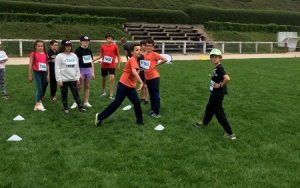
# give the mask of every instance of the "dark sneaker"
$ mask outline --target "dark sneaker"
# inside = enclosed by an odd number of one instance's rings
[[[149,103],[146,99],[144,102],[145,106],[146,105]]]
[[[231,135],[227,133],[226,134],[225,132],[224,137],[229,139],[234,140],[236,139],[236,135],[235,134],[231,134]]]
[[[138,126],[144,126],[144,125],[143,121],[142,123],[137,123]]]
[[[202,123],[204,122],[196,122],[195,121],[194,126],[199,127],[201,127],[208,126]]]
[[[101,125],[102,120],[98,120],[98,114],[100,113],[96,113],[95,118],[95,126],[97,127]]]

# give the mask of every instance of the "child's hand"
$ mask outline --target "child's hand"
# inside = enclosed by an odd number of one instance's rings
[[[142,84],[141,82],[137,90],[141,90],[143,86],[143,82]]]
[[[80,80],[76,80],[77,85],[80,85]]]
[[[28,80],[30,81],[28,82],[33,82],[33,77],[31,76],[29,76]]]
[[[212,87],[217,88],[221,88],[220,85],[222,83],[214,83],[214,86]]]
[[[47,75],[46,81],[49,82],[50,78],[50,77],[51,76]]]
[[[58,86],[61,87],[63,87],[63,82],[58,82]]]
[[[94,73],[92,73],[92,79],[96,78],[95,77]]]

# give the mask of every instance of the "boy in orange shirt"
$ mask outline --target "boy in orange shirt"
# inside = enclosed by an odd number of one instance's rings
[[[115,59],[118,58],[118,65],[117,70],[120,70],[120,64],[122,60],[120,54],[119,55],[119,50],[117,45],[113,43],[114,37],[112,34],[108,34],[105,36],[106,42],[106,44],[102,44],[100,51],[100,56],[96,57],[93,61],[93,62],[101,58],[102,58],[101,68],[102,80],[102,92],[100,93],[100,97],[104,97],[106,94],[106,78],[109,73],[110,81],[110,94],[109,98],[112,100],[114,99],[113,95],[114,87],[114,80],[116,65]]]
[[[147,39],[146,42],[146,49],[147,51],[145,55],[144,53],[144,61],[140,61],[141,68],[143,68],[146,81],[147,84],[150,97],[151,109],[149,115],[150,117],[159,118],[160,118],[160,105],[159,84],[160,76],[157,68],[158,66],[167,62],[167,59],[163,57],[157,53],[153,51],[154,47],[154,41],[151,39]],[[159,62],[158,64],[158,60],[162,60]]]
[[[135,44],[130,47],[132,48],[131,49],[132,57],[129,59],[124,68],[117,87],[116,97],[114,101],[103,111],[101,113],[97,113],[95,119],[95,126],[100,126],[101,122],[108,117],[117,110],[117,108],[121,105],[125,98],[126,96],[131,101],[134,106],[134,109],[136,118],[136,122],[139,126],[144,124],[142,115],[142,111],[139,98],[135,89],[137,81],[140,83],[138,90],[141,90],[143,83],[138,74],[139,66],[137,60],[140,55],[141,51],[141,48],[139,44]]]

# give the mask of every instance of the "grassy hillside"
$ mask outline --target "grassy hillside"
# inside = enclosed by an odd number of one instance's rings
[[[146,1],[126,0],[127,1],[121,0],[112,0],[108,1],[98,0],[63,0],[65,1],[57,0],[16,0],[19,1],[26,1],[48,3],[61,4],[78,5],[105,6],[124,7],[147,8],[160,9],[162,8],[167,9],[180,10],[184,10],[186,6],[193,4],[223,8],[249,9],[268,10],[280,10],[295,11],[300,12],[300,0],[274,0],[270,1],[262,0],[225,0],[227,1],[221,0],[216,1],[208,0],[150,0]]]

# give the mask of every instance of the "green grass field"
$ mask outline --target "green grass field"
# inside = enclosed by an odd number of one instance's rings
[[[33,112],[35,86],[27,81],[28,70],[27,66],[6,66],[6,86],[11,98],[7,100],[1,99],[0,113],[1,121],[0,148],[1,146],[0,187],[42,187],[46,188],[63,187],[129,187],[190,187],[260,187],[281,188],[300,187],[299,170],[300,161],[299,138],[299,96],[300,92],[298,70],[300,69],[299,58],[283,59],[224,60],[223,64],[231,79],[228,86],[229,95],[225,97],[223,106],[233,129],[237,136],[237,140],[228,140],[222,137],[224,132],[214,117],[209,127],[200,129],[193,126],[193,123],[201,118],[208,100],[210,76],[213,66],[210,61],[174,61],[172,65],[164,65],[159,67],[161,75],[161,119],[151,119],[147,115],[150,106],[142,105],[145,122],[145,126],[141,127],[136,126],[133,110],[122,112],[122,108],[131,103],[126,99],[119,109],[98,128],[94,126],[94,116],[111,102],[108,98],[99,98],[101,79],[99,65],[96,65],[96,78],[92,81],[90,102],[93,106],[86,115],[74,110],[67,116],[63,114],[61,102],[49,102],[49,87],[44,102],[45,112]],[[13,134],[19,135],[23,140],[19,142],[9,142],[5,141]],[[155,131],[154,127],[161,123],[166,129],[162,131]],[[12,121],[16,115],[22,115],[26,121]],[[69,105],[73,102],[70,94]],[[57,98],[61,99],[59,89]],[[122,72],[117,72],[118,79]]]

